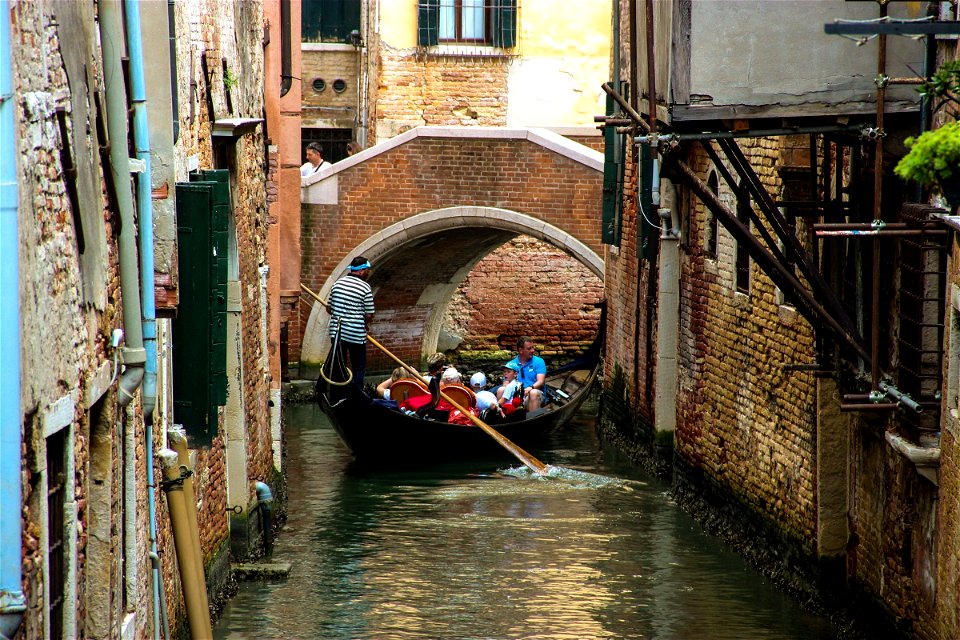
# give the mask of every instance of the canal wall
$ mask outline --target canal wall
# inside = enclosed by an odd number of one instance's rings
[[[637,464],[672,479],[678,501],[798,597],[829,609],[832,602],[872,620],[877,637],[954,638],[957,633],[957,534],[955,435],[945,427],[939,439],[940,470],[921,469],[892,447],[887,432],[916,442],[916,432],[904,413],[841,412],[842,396],[857,385],[848,376],[825,371],[816,356],[823,349],[813,328],[753,260],[743,261],[740,247],[700,201],[679,191],[675,199],[667,186],[665,198],[679,213],[678,306],[675,323],[662,324],[663,310],[648,303],[669,273],[658,269],[650,286],[651,261],[638,259],[635,232],[624,233],[619,246],[607,246],[605,285],[609,308],[599,431],[605,442],[628,452]],[[741,140],[741,148],[768,191],[781,200],[810,158],[801,145],[784,138]],[[738,211],[738,195],[724,183],[701,148],[684,149],[684,160],[731,211]],[[628,157],[624,181],[625,202],[620,223],[624,230],[637,229],[635,159]],[[658,339],[664,331],[677,333],[676,353],[658,353]],[[884,362],[897,361],[894,339],[880,352]],[[946,358],[944,377],[951,388],[959,375]],[[672,405],[656,404],[663,393],[676,394]],[[947,313],[946,327],[957,326],[956,311]],[[889,318],[900,318],[893,292]],[[798,238],[811,237],[798,217]],[[945,399],[956,410],[956,394],[950,391]],[[675,357],[675,375],[666,365]]]

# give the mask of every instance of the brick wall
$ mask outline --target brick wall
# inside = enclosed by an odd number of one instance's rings
[[[603,289],[602,281],[579,262],[549,244],[524,236],[503,245],[477,264],[451,300],[444,319],[444,331],[465,338],[457,351],[514,351],[517,337],[526,333],[536,340],[539,355],[546,357],[579,355],[591,344],[597,332]]]
[[[417,126],[504,126],[506,122],[506,109],[508,94],[508,69],[511,58],[505,57],[431,56],[416,57],[405,51],[397,51],[385,47],[380,51],[379,66],[379,79],[376,95],[375,115],[370,119],[376,123],[375,140],[386,140]]]
[[[184,41],[178,42],[181,135],[176,148],[178,182],[188,180],[187,158],[195,157],[200,169],[229,169],[231,181],[231,201],[237,253],[230,258],[237,263],[241,295],[240,332],[243,379],[241,391],[243,418],[247,432],[246,469],[247,493],[254,502],[253,482],[271,479],[273,466],[269,418],[269,367],[264,349],[264,324],[260,270],[265,264],[269,220],[267,216],[268,198],[276,198],[276,182],[268,183],[262,127],[227,144],[219,151],[220,165],[214,165],[214,140],[211,135],[211,114],[206,106],[209,91],[216,118],[226,117],[226,89],[220,60],[225,59],[237,82],[230,89],[233,117],[260,118],[263,114],[263,15],[260,3],[221,3],[210,1],[177,5],[177,24]],[[223,415],[222,410],[219,431],[208,449],[196,450],[194,476],[202,551],[212,603],[219,598],[225,576],[220,568],[227,559],[229,531],[226,490],[227,486]],[[173,547],[168,547],[163,571],[169,580],[177,571],[171,561]],[[198,60],[201,55],[207,57],[211,80],[208,85]],[[197,93],[191,121],[191,82],[196,83]],[[189,64],[189,52],[193,52],[195,63]]]
[[[310,49],[303,50],[301,65],[303,115],[303,127],[316,127],[355,128],[358,117],[356,111],[358,103],[358,52],[352,48],[346,51],[325,49],[317,51]],[[345,89],[339,93],[334,89],[334,82],[339,79],[345,81]],[[317,92],[313,85],[315,79],[322,79],[325,84],[324,90]]]

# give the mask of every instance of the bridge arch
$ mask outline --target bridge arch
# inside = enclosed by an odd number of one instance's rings
[[[419,361],[424,352],[456,348],[454,335],[448,341],[440,326],[458,286],[484,257],[517,237],[542,239],[544,255],[529,254],[513,271],[512,291],[521,282],[536,282],[535,296],[512,308],[525,311],[507,329],[501,320],[513,318],[496,298],[470,308],[489,318],[491,313],[503,313],[492,325],[483,325],[502,347],[501,335],[510,335],[532,323],[559,353],[566,353],[583,342],[581,329],[589,325],[596,310],[582,294],[586,291],[594,304],[602,292],[602,244],[600,240],[603,155],[594,149],[548,130],[469,127],[418,127],[302,178],[299,230],[280,231],[289,259],[299,259],[300,280],[324,296],[354,255],[363,254],[375,262],[370,281],[376,291],[377,312],[372,334],[406,360]],[[301,376],[321,362],[328,347],[325,313],[319,309],[306,310],[302,302],[281,312],[294,323],[290,353],[299,360]],[[504,289],[492,259],[481,264],[478,296]],[[588,277],[589,283],[578,291],[561,291],[543,275],[548,273],[567,273],[571,279],[555,278],[562,284]],[[280,285],[288,301],[296,301],[297,283],[286,281]],[[379,354],[369,351],[371,369],[393,368],[389,362],[376,362]],[[510,260],[508,251],[495,252],[496,259]],[[558,301],[569,296],[572,306],[561,308]]]
[[[341,259],[318,292],[325,300],[334,282],[345,273],[353,255],[365,255],[373,264],[370,279],[377,303],[376,326],[372,333],[400,357],[419,363],[421,356],[436,351],[440,340],[441,325],[447,305],[456,290],[477,263],[493,250],[518,235],[530,236],[556,247],[577,260],[602,281],[604,270],[603,260],[591,247],[556,226],[525,214],[501,208],[480,206],[455,206],[420,213],[389,226],[358,244]],[[306,324],[301,357],[307,362],[318,362],[324,359],[329,348],[328,330],[329,315],[321,305],[313,305]],[[429,248],[429,258],[423,254]]]

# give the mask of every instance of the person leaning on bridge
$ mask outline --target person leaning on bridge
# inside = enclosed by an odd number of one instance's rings
[[[532,339],[526,336],[520,336],[517,342],[518,355],[507,364],[514,363],[519,367],[518,377],[524,388],[524,405],[528,411],[533,411],[541,407],[543,403],[546,372],[546,365],[544,360],[538,356],[534,355],[535,348]]]
[[[332,287],[328,296],[327,309],[331,316],[329,327],[332,348],[337,348],[337,330],[339,325],[339,350],[341,358],[345,361],[348,355],[354,383],[362,388],[366,363],[367,324],[375,312],[372,290],[367,281],[371,264],[364,256],[358,256],[352,260],[348,274],[340,278]]]
[[[322,148],[320,144],[316,142],[310,142],[306,148],[306,157],[307,161],[300,168],[301,177],[306,177],[315,173],[325,167],[332,165],[323,159]]]

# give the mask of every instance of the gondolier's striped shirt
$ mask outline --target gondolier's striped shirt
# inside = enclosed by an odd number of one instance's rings
[[[357,344],[362,344],[366,342],[365,314],[374,314],[374,306],[372,290],[368,283],[361,278],[349,274],[339,279],[332,287],[328,298],[332,317],[329,328],[331,338],[335,337],[337,323],[333,318],[340,318],[341,341]]]

